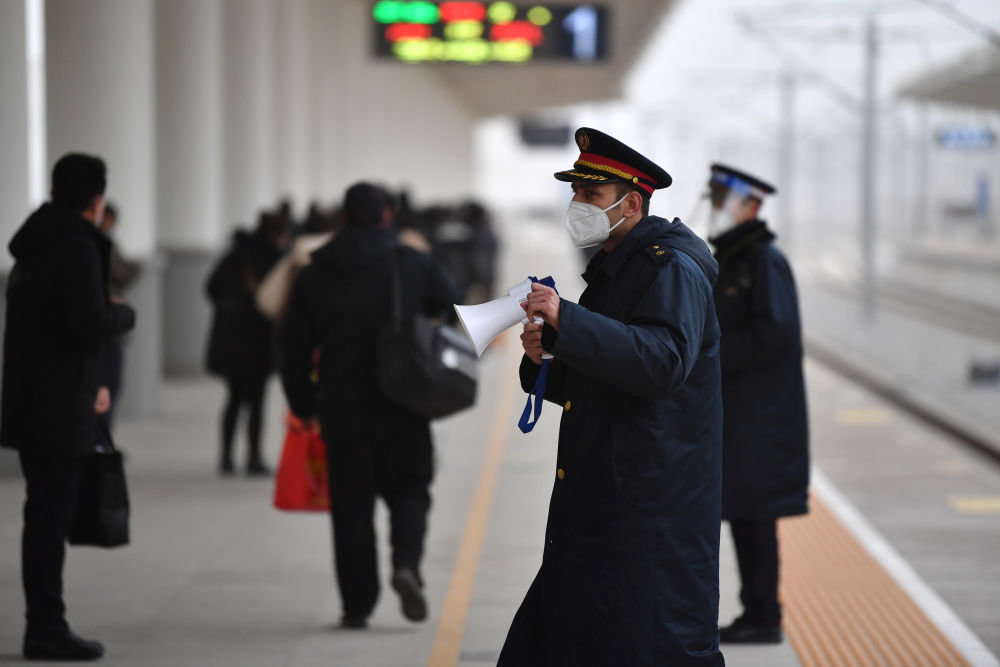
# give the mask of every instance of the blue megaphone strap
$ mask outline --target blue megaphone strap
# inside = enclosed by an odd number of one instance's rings
[[[528,397],[525,406],[518,424],[519,429],[524,433],[531,432],[536,424],[541,413],[549,368],[552,360],[548,359],[543,361],[531,393]],[[534,397],[533,419],[529,422],[532,412],[532,398]]]
[[[540,416],[542,409],[551,359],[544,359],[533,388],[527,399],[526,404],[519,421],[518,426],[522,433],[527,433],[532,431]],[[534,276],[529,276],[530,280],[552,288],[558,292],[551,276],[539,279]],[[534,406],[532,410],[532,400],[534,396]],[[529,420],[532,416],[533,411],[533,419]]]
[[[534,276],[527,276],[533,283],[538,283],[550,287],[558,293],[553,278],[549,276],[539,279]]]

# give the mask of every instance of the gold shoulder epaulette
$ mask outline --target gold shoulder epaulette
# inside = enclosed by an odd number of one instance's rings
[[[659,245],[653,245],[646,248],[646,254],[653,260],[656,265],[661,266],[672,256],[668,248],[662,247]]]

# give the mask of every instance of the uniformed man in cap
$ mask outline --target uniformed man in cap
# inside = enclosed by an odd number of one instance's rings
[[[554,175],[574,189],[565,224],[575,246],[601,245],[583,276],[588,285],[578,304],[560,298],[553,289],[536,284],[526,302],[529,317],[540,316],[545,325],[527,324],[521,337],[525,354],[519,369],[524,390],[533,391],[544,351],[553,355],[544,397],[563,408],[542,565],[512,623],[499,660],[500,667],[560,666],[724,665],[718,642],[718,559],[721,501],[721,381],[718,355],[720,334],[711,293],[718,269],[705,244],[679,221],[648,215],[651,194],[670,185],[672,179],[662,168],[616,139],[591,128],[580,128],[575,135],[581,153],[573,168]]]
[[[722,328],[721,357],[723,380],[723,473],[723,518],[729,521],[740,572],[743,614],[720,632],[723,643],[780,643],[781,608],[778,599],[778,550],[776,518],[806,513],[809,472],[807,421],[802,364],[802,347],[797,297],[792,272],[783,254],[773,244],[775,236],[758,216],[764,197],[775,193],[775,188],[762,180],[728,166],[714,164],[709,183],[715,234],[711,239],[720,271],[715,293],[716,308]]]

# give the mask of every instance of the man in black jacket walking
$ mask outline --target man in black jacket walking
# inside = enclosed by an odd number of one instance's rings
[[[27,486],[22,544],[22,575],[27,607],[23,653],[28,660],[96,660],[104,654],[100,643],[79,638],[68,628],[62,596],[62,575],[66,540],[76,507],[81,459],[93,454],[98,437],[98,415],[111,408],[103,357],[111,340],[132,328],[136,314],[128,305],[112,302],[108,290],[110,243],[96,228],[103,215],[106,168],[101,158],[79,154],[67,154],[56,163],[52,176],[51,200],[33,213],[13,237],[8,248],[15,259],[7,292],[7,326],[4,343],[1,446],[17,449]]]
[[[379,595],[373,515],[376,496],[381,495],[390,510],[393,573],[392,586],[401,597],[403,614],[412,621],[421,621],[428,615],[419,571],[430,501],[429,489],[433,472],[431,431],[428,420],[389,401],[379,387],[376,374],[378,336],[390,319],[392,271],[399,271],[402,314],[453,315],[452,305],[461,298],[448,276],[430,256],[397,244],[391,225],[391,213],[385,191],[365,182],[348,188],[343,207],[345,227],[333,240],[312,254],[312,263],[297,276],[280,338],[282,382],[293,414],[306,421],[318,418],[327,450],[337,579],[342,597],[344,627],[364,628]],[[319,347],[318,384],[313,384],[314,352]]]
[[[780,643],[781,609],[778,598],[779,564],[776,522],[779,517],[806,514],[809,473],[807,420],[802,363],[803,354],[797,296],[791,269],[785,257],[772,243],[775,237],[757,216],[764,197],[775,193],[774,187],[757,178],[727,166],[715,164],[709,184],[716,235],[711,240],[720,269],[715,291],[716,308],[722,329],[721,354],[723,409],[723,518],[729,521],[740,572],[743,614],[719,633],[722,643]]]

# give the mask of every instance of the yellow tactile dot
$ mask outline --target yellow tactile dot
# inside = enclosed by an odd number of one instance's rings
[[[964,514],[1000,514],[1000,496],[951,496],[947,499],[949,504],[954,511]]]
[[[562,481],[565,477],[565,471],[561,468],[560,467],[557,471],[557,477]]]
[[[572,406],[572,402],[568,399],[564,405],[564,411],[568,411],[570,410]]]

